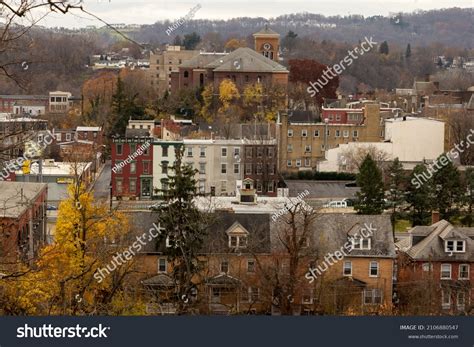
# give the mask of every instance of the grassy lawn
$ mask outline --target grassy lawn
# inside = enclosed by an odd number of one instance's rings
[[[411,221],[403,219],[399,220],[397,220],[395,224],[395,231],[398,232],[406,232],[412,226]]]

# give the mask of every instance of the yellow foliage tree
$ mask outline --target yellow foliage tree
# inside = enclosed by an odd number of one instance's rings
[[[221,113],[225,113],[230,109],[231,103],[236,101],[240,99],[240,94],[238,89],[236,85],[232,81],[228,79],[224,79],[219,86],[219,99],[222,105],[219,110]]]
[[[232,38],[225,44],[225,49],[232,51],[237,49],[238,48],[243,47],[247,47],[247,44],[245,40],[244,39],[240,39]]]
[[[127,219],[124,215],[114,212],[110,214],[105,206],[95,205],[91,193],[86,191],[82,186],[73,185],[69,186],[69,198],[60,204],[54,238],[54,243],[43,248],[37,260],[24,276],[10,279],[3,287],[4,295],[3,301],[7,307],[6,314],[44,315],[108,314],[112,312],[116,314],[143,313],[142,306],[138,300],[124,297],[126,293],[122,289],[125,276],[129,273],[133,263],[123,264],[101,282],[97,281],[94,274],[99,267],[106,267],[112,260],[112,255],[119,252],[124,248],[122,243],[129,229]]]

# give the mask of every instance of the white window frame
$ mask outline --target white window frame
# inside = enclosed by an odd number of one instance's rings
[[[221,157],[227,157],[227,147],[221,147]]]
[[[159,257],[158,260],[158,273],[167,273],[167,259],[162,257]],[[164,261],[164,270],[161,270],[161,261]]]
[[[470,276],[470,265],[468,264],[459,264],[458,273],[458,279],[463,280],[469,280]],[[465,277],[461,277],[461,267],[464,267],[464,265],[467,269],[467,276]]]
[[[240,148],[238,147],[234,147],[234,158],[236,157],[240,157]]]
[[[287,147],[287,152],[290,153],[293,151],[293,145],[292,144],[288,144]]]
[[[301,159],[296,159],[295,167],[296,166],[297,167],[301,167]]]
[[[336,138],[340,137],[340,130],[335,130],[335,136]]]
[[[187,147],[187,157],[193,157],[193,147]]]
[[[449,279],[449,281],[452,277],[452,265],[450,264],[441,264],[440,267],[440,279]],[[443,267],[449,268],[449,277],[447,277],[443,276],[443,272],[445,272],[448,270],[443,270]]]
[[[450,309],[451,307],[452,302],[451,301],[451,294],[450,290],[442,290],[441,293],[441,303],[442,309]],[[445,299],[447,298],[448,300],[446,301]]]
[[[240,164],[236,163],[234,163],[234,174],[240,174]]]
[[[349,136],[349,130],[343,130],[343,136],[344,138],[348,138]]]
[[[371,239],[369,238],[365,238],[358,236],[360,237],[353,237],[352,240],[352,249],[357,250],[370,250],[371,248]],[[364,241],[366,241],[366,246],[364,245]]]
[[[460,291],[456,293],[458,294],[457,295],[456,300],[457,310],[462,311],[466,310],[465,309],[466,303],[466,294],[464,291]],[[461,300],[460,299],[462,296],[462,306],[460,303]]]
[[[311,167],[311,158],[305,158],[305,167]]]
[[[206,147],[200,147],[200,156],[201,158],[205,158],[206,156]]]
[[[358,138],[358,130],[353,130],[353,136],[354,138]]]
[[[352,276],[352,262],[350,261],[344,261],[343,266],[343,276],[350,276],[348,277]],[[346,269],[347,269],[346,265],[348,264],[350,266],[348,267],[350,271],[350,273],[346,274]]]
[[[292,129],[288,129],[287,137],[288,136],[289,137],[293,137],[293,130]]]
[[[465,253],[466,247],[466,241],[462,240],[446,240],[445,243],[445,252],[448,253],[452,253],[450,252],[457,253]],[[448,243],[452,243],[452,250],[449,250]],[[458,250],[458,245],[460,245],[462,246],[462,250]]]
[[[227,174],[227,163],[221,163],[221,174]]]
[[[320,137],[320,133],[318,129],[314,130],[314,134],[313,132],[314,137]]]
[[[426,262],[422,264],[422,268],[423,272],[431,272],[433,269],[433,265],[430,263]]]
[[[380,266],[378,261],[370,261],[369,264],[369,277],[379,277],[380,271]],[[373,275],[372,272],[372,265],[375,264],[376,264],[376,275]]]
[[[301,134],[302,137],[307,137],[307,129],[302,129]]]
[[[305,153],[311,153],[311,145],[306,145],[305,148]]]
[[[292,160],[287,160],[287,167],[292,167]]]

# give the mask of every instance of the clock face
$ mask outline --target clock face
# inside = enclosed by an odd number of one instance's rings
[[[268,51],[269,50],[271,49],[271,45],[269,43],[265,43],[263,46],[264,50]]]

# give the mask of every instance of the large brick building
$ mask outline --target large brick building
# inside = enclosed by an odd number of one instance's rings
[[[323,159],[327,149],[334,148],[341,144],[358,141],[363,142],[378,142],[383,141],[384,137],[383,131],[384,127],[383,118],[378,104],[366,104],[363,109],[353,111],[347,115],[347,123],[337,123],[323,122],[319,119],[314,117],[310,117],[300,112],[293,111],[280,113],[279,117],[277,134],[279,147],[279,168],[281,172],[294,172],[300,170],[311,170],[317,167],[317,163]]]

